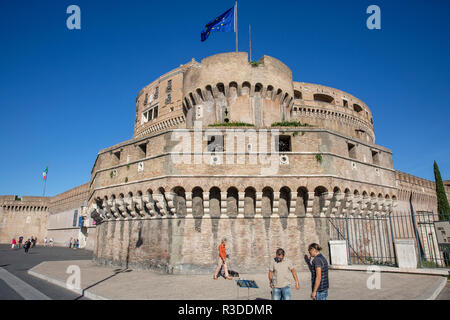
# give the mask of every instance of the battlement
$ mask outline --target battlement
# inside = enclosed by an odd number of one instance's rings
[[[363,101],[343,91],[321,85],[293,81],[292,70],[282,62],[270,56],[264,56],[257,62],[249,62],[247,52],[231,52],[218,54],[205,58],[199,63],[193,60],[188,65],[182,65],[159,78],[140,92],[137,99],[134,138],[139,139],[169,129],[193,128],[195,122],[199,122],[205,128],[213,124],[232,122],[243,122],[251,124],[257,128],[270,128],[273,123],[284,121],[298,121],[310,124],[320,128],[328,129],[370,143],[376,142],[371,111]]]

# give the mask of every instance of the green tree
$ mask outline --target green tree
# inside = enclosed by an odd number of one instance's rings
[[[437,164],[435,160],[434,162],[434,170],[435,180],[436,190],[437,200],[439,219],[442,220],[447,220],[449,219],[450,211],[450,207],[445,191],[443,183],[439,169]]]

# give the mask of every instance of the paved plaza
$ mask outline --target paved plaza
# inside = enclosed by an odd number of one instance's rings
[[[167,275],[149,271],[139,271],[116,268],[100,267],[87,260],[71,261],[45,262],[33,268],[29,273],[63,286],[68,276],[66,270],[72,265],[78,266],[81,271],[81,290],[77,292],[93,299],[111,299],[192,300],[222,300],[249,299],[254,300],[271,299],[270,290],[266,273],[246,274],[241,274],[240,279],[255,280],[259,287],[258,289],[252,289],[238,288],[235,281],[229,281],[222,278],[216,281],[212,279],[212,275]],[[380,289],[368,290],[367,281],[371,274],[359,271],[346,271],[330,270],[330,281],[329,300],[395,300],[434,299],[445,284],[446,278],[441,276],[391,273],[381,273],[381,283]],[[301,290],[292,289],[292,300],[309,300],[311,285],[309,271],[301,270],[298,273],[300,280]]]
[[[92,299],[120,299],[129,300],[133,299],[144,300],[148,299],[167,300],[231,300],[242,299],[261,300],[270,299],[270,290],[266,273],[241,274],[239,278],[254,280],[259,284],[259,289],[238,289],[234,281],[228,281],[221,278],[216,281],[212,279],[212,275],[168,275],[150,271],[139,271],[120,268],[96,266],[91,260],[93,254],[89,251],[54,247],[38,247],[31,249],[29,254],[25,254],[23,250],[12,250],[6,245],[0,245],[0,300],[46,299],[59,300]],[[381,273],[381,289],[367,289],[367,281],[371,274],[361,271],[330,270],[330,283],[329,300],[390,300],[394,299],[405,300],[436,298],[442,300],[450,300],[450,288],[449,283],[442,289],[446,281],[445,277],[433,275],[390,273]],[[299,291],[292,289],[292,300],[309,300],[310,288],[310,274],[307,269],[298,270],[301,287]],[[67,273],[69,266],[76,266],[80,268],[81,289],[73,291],[67,289],[66,282],[70,274]]]

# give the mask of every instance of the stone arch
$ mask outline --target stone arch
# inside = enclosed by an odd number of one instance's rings
[[[203,189],[200,187],[195,187],[192,191],[192,213],[194,217],[199,217],[203,216],[204,212],[203,200]]]
[[[175,209],[175,213],[180,217],[185,217],[187,212],[186,207],[186,197],[185,190],[182,186],[178,186],[174,188],[173,188],[172,192],[174,193],[173,204]]]
[[[234,97],[238,96],[238,85],[235,81],[229,83],[229,88],[228,93],[229,97],[233,97],[234,95]]]
[[[195,99],[192,93],[193,92],[189,93],[189,96],[191,100],[193,106],[196,106],[197,104]]]
[[[280,189],[279,209],[279,215],[282,217],[286,217],[290,214],[289,213],[291,202],[291,190],[289,187],[285,186]]]
[[[278,99],[281,101],[281,98],[283,93],[282,89],[278,89],[276,94],[275,96],[275,100]]]
[[[204,96],[201,89],[199,88],[197,88],[196,92],[199,98],[203,101],[205,100],[204,97]]]
[[[270,187],[265,187],[262,191],[262,195],[261,212],[264,217],[270,217],[273,211],[273,207],[274,193],[273,189]]]
[[[156,191],[155,193],[158,195],[162,195],[160,196],[158,196],[155,200],[155,210],[158,216],[162,216],[163,214],[161,211],[161,210],[158,205],[162,205],[161,204],[157,204],[161,201],[166,202],[163,205],[167,204],[167,200],[165,196],[165,190],[163,187],[159,187]]]
[[[325,202],[325,200],[324,195],[329,191],[323,186],[319,186],[314,189],[313,214],[318,215],[320,215],[319,214],[324,206]]]
[[[302,99],[302,92],[297,90],[294,90],[294,100],[298,100]]]
[[[209,85],[208,84],[205,88],[206,94],[208,100],[210,99],[214,99],[215,97],[211,86]]]
[[[209,197],[210,213],[211,217],[219,217],[221,213],[221,190],[217,187],[212,187],[209,191]]]
[[[248,81],[244,81],[246,82],[243,82],[241,91],[241,95],[249,95],[251,91],[251,85]]]
[[[333,214],[333,207],[336,215],[341,209],[340,208],[342,207],[338,206],[337,207],[337,202],[338,204],[341,200],[342,198],[341,196],[339,200],[339,196],[341,195],[341,190],[339,187],[335,186],[333,189],[332,206],[331,204],[332,211],[331,211]]]
[[[297,194],[296,211],[296,215],[299,216],[305,216],[306,214],[307,205],[308,199],[308,189],[305,187],[299,187],[297,190]]]
[[[226,95],[225,88],[225,87],[223,83],[218,83],[217,82],[216,87],[219,93],[221,93],[225,96]]]
[[[256,201],[256,191],[253,187],[249,187],[245,189],[244,202],[244,216],[247,217],[252,217],[255,215]]]
[[[238,189],[235,187],[229,187],[227,191],[227,215],[230,217],[236,217],[238,213],[238,197],[239,197],[238,193]]]
[[[269,85],[267,88],[266,94],[266,98],[272,100],[273,100],[273,96],[274,88],[272,85]]]
[[[192,106],[190,102],[187,98],[186,96],[184,99],[185,100],[184,102],[187,110],[191,108],[192,108]]]
[[[263,88],[263,85],[260,83],[256,83],[255,86],[255,93],[261,93]]]

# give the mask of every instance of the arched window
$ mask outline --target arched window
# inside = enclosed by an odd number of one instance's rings
[[[249,82],[244,82],[242,85],[242,95],[245,95],[250,93],[251,86]]]
[[[196,91],[198,96],[202,99],[200,100],[204,100],[203,96],[202,91],[199,87]]]
[[[223,94],[225,94],[225,87],[223,83],[218,83],[217,86],[218,91]]]
[[[363,111],[362,107],[361,106],[357,104],[353,104],[353,107],[354,111],[359,113]]]
[[[334,98],[331,96],[324,94],[314,94],[314,101],[324,102],[328,103],[332,103],[334,102]]]

